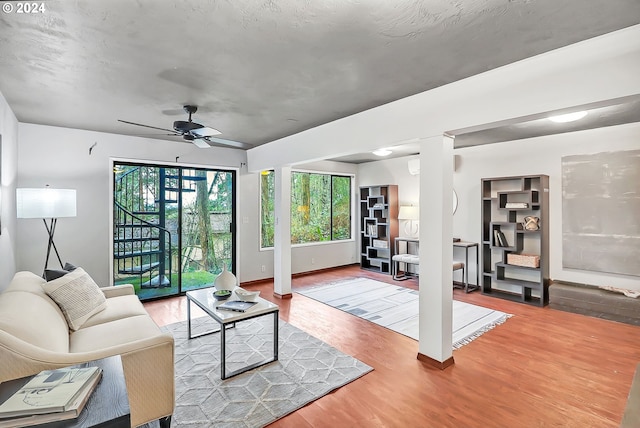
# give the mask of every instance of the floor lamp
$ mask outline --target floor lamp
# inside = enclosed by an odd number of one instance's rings
[[[60,256],[54,242],[54,234],[58,218],[76,216],[76,190],[70,189],[54,189],[48,187],[44,188],[17,188],[16,194],[17,218],[42,218],[48,234],[48,243],[44,269],[47,270],[48,262],[52,247],[62,268],[63,266]]]

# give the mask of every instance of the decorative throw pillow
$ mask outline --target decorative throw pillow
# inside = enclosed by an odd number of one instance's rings
[[[98,286],[92,279],[83,269],[79,267],[63,276],[41,285],[46,293],[58,304],[65,316],[70,329],[77,330],[93,315],[105,309],[106,305],[106,298]]]
[[[45,270],[44,274],[46,282],[47,281],[51,281],[55,279],[59,278],[76,269],[76,266],[73,265],[67,262],[64,266],[62,270]]]
[[[65,264],[63,268],[66,271],[70,272],[76,269],[77,267],[71,263],[65,262]]]
[[[58,270],[48,269],[44,271],[44,276],[46,281],[48,282],[54,280],[63,276],[70,272],[69,271],[63,270]]]

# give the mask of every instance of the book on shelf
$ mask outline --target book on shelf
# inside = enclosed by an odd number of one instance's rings
[[[508,247],[509,245],[507,240],[506,237],[502,231],[498,230],[498,237],[500,242],[500,246],[504,247]]]
[[[528,208],[529,204],[524,202],[506,202],[505,204],[505,208],[510,209],[508,208],[515,209],[524,209]]]
[[[497,229],[494,229],[494,246],[501,247],[507,247],[509,246],[506,238],[503,232]]]
[[[98,367],[69,367],[58,369],[42,371],[30,380],[16,392],[0,405],[0,427],[16,427],[27,426],[54,421],[77,418],[102,377],[102,369]]]
[[[252,307],[258,303],[256,302],[243,301],[237,300],[231,301],[226,301],[218,306],[218,309],[220,309],[241,312],[245,312]]]

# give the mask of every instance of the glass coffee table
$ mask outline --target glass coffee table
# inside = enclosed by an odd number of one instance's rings
[[[220,332],[221,350],[221,379],[223,380],[255,368],[278,360],[278,327],[279,307],[275,304],[259,297],[256,299],[257,304],[243,312],[220,309],[217,307],[227,301],[239,300],[234,292],[229,299],[220,301],[215,299],[212,294],[216,289],[212,287],[196,290],[186,292],[187,302],[188,339],[190,339]],[[273,314],[273,340],[274,344],[273,353],[273,358],[251,364],[240,369],[227,373],[226,370],[226,328],[235,327],[235,323],[266,315]],[[221,325],[219,329],[205,332],[196,335],[192,335],[191,316],[191,303],[195,304],[217,322]]]

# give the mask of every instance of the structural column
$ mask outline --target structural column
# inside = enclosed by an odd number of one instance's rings
[[[275,202],[274,206],[275,212],[274,251],[274,295],[281,298],[291,298],[291,233],[291,167],[277,167],[275,170]]]
[[[453,364],[452,347],[452,260],[453,148],[453,138],[441,136],[423,139],[420,144],[420,227],[419,236],[420,242],[419,255],[420,259],[419,272],[419,347],[418,359],[433,366],[443,369]]]

